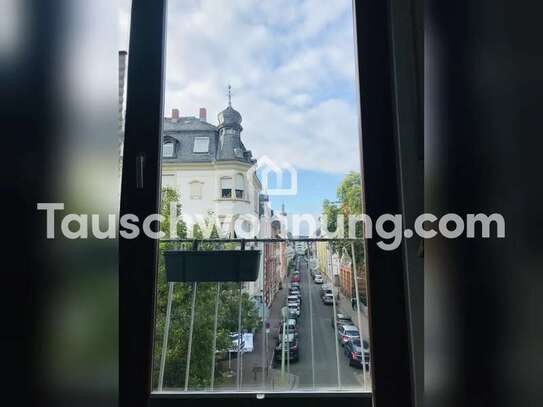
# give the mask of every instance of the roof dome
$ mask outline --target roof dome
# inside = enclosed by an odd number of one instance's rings
[[[232,127],[240,130],[242,129],[241,125],[242,119],[241,115],[239,112],[232,108],[231,99],[231,87],[229,83],[228,88],[228,107],[218,114],[219,128],[226,127]]]
[[[218,114],[219,126],[224,127],[237,127],[241,125],[242,119],[241,114],[229,105],[229,106]]]

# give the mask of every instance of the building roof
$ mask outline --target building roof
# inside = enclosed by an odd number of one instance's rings
[[[190,117],[168,118],[164,118],[163,125],[164,143],[173,141],[175,145],[173,157],[163,157],[163,163],[184,163],[205,162],[228,161],[236,161],[249,164],[253,164],[257,161],[253,159],[251,151],[246,149],[239,136],[235,137],[219,137],[219,129],[224,127],[228,127],[228,124],[239,125],[241,118],[236,117],[226,123],[222,122],[220,128],[213,125],[197,117],[189,116]],[[199,137],[209,137],[208,151],[205,153],[194,151],[195,140]],[[234,129],[239,133],[241,128]]]

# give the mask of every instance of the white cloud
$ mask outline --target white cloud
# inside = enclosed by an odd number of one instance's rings
[[[208,107],[208,120],[213,123],[217,113],[226,106],[226,85],[231,82],[233,90],[233,105],[242,114],[244,130],[242,137],[245,144],[256,156],[263,155],[289,162],[298,168],[340,173],[359,168],[357,118],[357,109],[353,98],[355,82],[351,0],[305,0],[301,1],[283,0],[266,1],[250,0],[219,1],[215,0],[169,0],[166,61],[166,89],[165,109],[180,108],[182,115],[196,115],[200,106]]]

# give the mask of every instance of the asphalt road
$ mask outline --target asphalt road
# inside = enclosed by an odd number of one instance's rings
[[[301,257],[298,265],[301,275],[300,285],[302,294],[301,315],[298,320],[299,338],[299,361],[287,363],[286,374],[288,384],[280,384],[280,363],[272,364],[273,348],[277,342],[279,325],[281,320],[280,311],[285,304],[288,293],[288,283],[284,281],[284,288],[277,293],[268,318],[271,328],[267,338],[263,338],[261,329],[254,335],[254,351],[242,355],[242,374],[240,391],[328,391],[347,390],[364,391],[363,371],[349,365],[342,346],[337,341],[332,324],[333,306],[323,304],[320,295],[321,285],[314,283],[310,275],[307,257]],[[217,386],[217,390],[236,390],[236,379],[232,377],[231,383]],[[263,378],[262,366],[274,366]],[[237,363],[234,357],[231,368],[236,377]],[[263,343],[267,343],[265,353]],[[370,390],[369,381],[366,390]],[[290,282],[290,276],[286,277]]]
[[[300,259],[299,268],[301,275],[302,306],[299,321],[300,361],[290,364],[288,372],[298,377],[297,390],[362,390],[363,375],[361,370],[350,366],[344,352],[343,348],[336,339],[334,330],[332,326],[333,306],[323,304],[320,295],[320,285],[313,282],[309,271],[307,257]]]

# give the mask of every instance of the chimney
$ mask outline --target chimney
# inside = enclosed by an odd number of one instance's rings
[[[171,118],[177,120],[179,119],[179,109],[172,109]]]
[[[207,112],[206,108],[201,107],[199,110],[199,119],[202,121],[206,122],[207,120]]]

